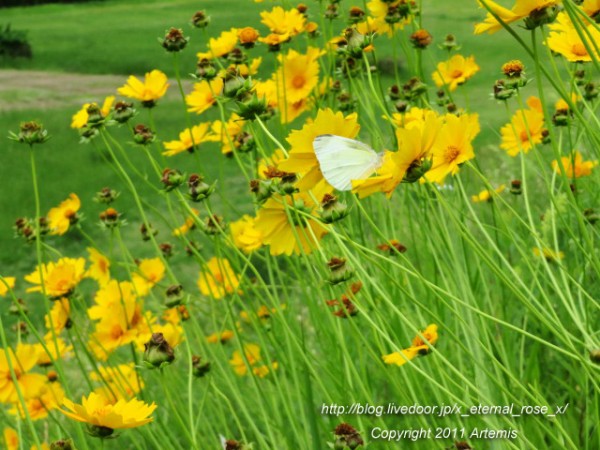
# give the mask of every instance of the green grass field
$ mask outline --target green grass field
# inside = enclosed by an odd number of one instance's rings
[[[554,126],[550,118],[557,91],[548,89],[542,123],[552,131],[552,142],[512,158],[499,148],[501,126],[508,121],[505,105],[493,100],[492,87],[506,61],[521,58],[532,83],[521,90],[523,98],[539,94],[534,65],[550,66],[546,49],[538,61],[531,60],[507,32],[474,37],[472,26],[486,15],[475,2],[423,2],[422,25],[433,33],[434,43],[423,52],[425,81],[432,88],[431,74],[448,53],[439,46],[449,32],[455,35],[464,56],[474,55],[481,71],[453,93],[456,105],[478,115],[481,132],[474,141],[474,155],[441,184],[401,183],[407,171],[398,176],[392,199],[379,192],[364,199],[345,191],[335,193],[348,207],[348,217],[325,228],[324,207],[308,208],[325,198],[316,184],[311,192],[275,190],[268,204],[255,203],[240,168],[257,177],[257,157],[271,153],[290,131],[306,125],[315,108],[284,127],[276,117],[266,122],[267,132],[250,120],[243,125],[258,138],[256,152],[234,153],[243,163],[223,156],[216,143],[202,144],[198,152],[162,158],[163,142],[176,139],[189,122],[174,82],[152,113],[143,108],[127,126],[100,126],[99,137],[84,145],[70,125],[72,115],[87,101],[101,102],[133,75],[159,68],[174,80],[173,58],[156,42],[170,26],[181,27],[191,39],[180,60],[183,74],[195,72],[195,53],[206,49],[206,40],[232,27],[259,26],[259,12],[281,3],[290,9],[295,3],[243,0],[110,0],[79,4],[0,9],[0,22],[28,32],[34,54],[33,60],[0,61],[0,69],[15,70],[15,78],[0,86],[0,276],[17,276],[15,296],[23,296],[32,316],[7,315],[11,297],[0,290],[0,348],[36,340],[12,325],[31,318],[30,329],[48,331],[43,316],[66,297],[72,306],[59,333],[71,342],[75,355],[53,363],[69,399],[76,401],[107,381],[94,379],[101,367],[129,362],[137,368],[122,395],[136,397],[159,405],[152,424],[123,432],[119,440],[94,441],[80,426],[56,411],[44,422],[17,421],[9,412],[7,392],[15,382],[0,359],[0,434],[6,423],[18,429],[27,450],[33,437],[47,442],[70,435],[80,449],[219,448],[220,436],[254,443],[254,450],[324,450],[341,420],[355,425],[370,448],[467,449],[457,441],[468,440],[475,449],[596,450],[598,441],[598,303],[600,267],[598,248],[598,166],[597,99],[580,103],[579,115],[563,127]],[[360,140],[395,151],[378,92],[408,80],[419,65],[402,57],[408,33],[398,33],[394,40],[378,35],[374,44],[381,69],[370,86],[365,71],[356,74]],[[12,235],[14,219],[36,215],[29,148],[6,138],[28,120],[38,120],[50,131],[51,141],[34,147],[42,215],[73,193],[80,197],[84,235],[73,225],[65,236],[49,236],[30,245]],[[347,414],[339,417],[321,406],[341,403],[460,405],[571,406],[557,417],[484,414],[436,416]],[[24,280],[40,260],[55,261],[62,256],[85,258],[90,244],[109,257],[111,282],[81,279],[66,270],[47,282],[59,294],[24,293],[35,282]],[[477,119],[462,127],[455,123],[475,117],[464,114],[419,121],[419,145],[431,138],[444,150],[415,156],[408,170],[412,176],[431,159],[466,153]],[[157,370],[140,369],[144,343],[164,324],[173,288],[183,287],[190,320],[171,310],[181,328],[174,362]],[[248,253],[229,228],[208,234],[201,226],[176,239],[172,232],[193,206],[203,221],[213,213],[224,216],[227,225],[247,213],[255,215],[246,239],[258,234],[262,248]],[[209,201],[191,203],[185,185],[165,193],[156,172],[165,167],[202,174],[219,185]],[[376,427],[396,429],[445,427],[456,434],[417,442],[389,443],[367,434]],[[93,202],[94,195],[106,186],[122,193],[115,205],[128,224],[106,231],[97,217],[108,206]],[[577,149],[583,153],[591,171],[580,179],[553,169],[550,162]],[[155,123],[159,136],[148,152],[132,143],[130,125]],[[488,201],[472,202],[472,194],[522,179],[520,194],[508,188]],[[289,256],[274,249],[303,239],[316,240],[318,231],[327,232],[319,244]],[[510,429],[517,431],[518,438],[488,440],[469,434],[471,429]],[[155,266],[127,299],[124,290],[141,270],[141,258],[156,258]],[[272,74],[277,57],[258,45],[249,55],[263,57],[262,74]],[[200,7],[212,17],[206,32],[193,29],[188,20]],[[158,232],[155,242],[144,242],[139,230],[145,214]],[[309,13],[327,36],[329,24],[320,21],[318,8],[327,2],[309,1]],[[194,124],[219,119],[218,107],[191,118]],[[81,91],[84,75],[103,75],[89,94]],[[94,346],[98,341],[116,345],[105,363]],[[211,373],[198,375],[194,354],[211,363]],[[339,168],[356,156],[356,148],[344,145]],[[173,258],[163,257],[157,243],[175,243]],[[183,250],[189,238],[202,245],[192,258]],[[27,85],[35,70],[53,83]],[[207,336],[229,330],[232,338],[209,342]],[[305,32],[294,38],[290,47],[306,48]],[[573,81],[558,57],[560,80]],[[247,352],[246,343],[261,347],[262,358]],[[517,109],[517,95],[507,103],[509,116]],[[341,134],[327,129],[332,124],[320,124],[319,134]],[[437,112],[433,88],[426,102]],[[409,126],[398,131],[410,145]],[[223,98],[217,104],[228,111],[233,103]],[[45,375],[48,369],[35,366],[30,372]],[[344,24],[342,17],[331,25],[338,31]],[[212,280],[218,291],[201,287]],[[529,32],[513,27],[526,40]]]

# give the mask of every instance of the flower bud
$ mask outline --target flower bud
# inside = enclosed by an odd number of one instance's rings
[[[247,49],[253,48],[255,44],[259,37],[259,32],[254,28],[250,27],[246,27],[238,30],[238,38],[240,45]]]
[[[104,117],[98,105],[92,102],[86,109],[88,116],[87,125],[92,127],[100,125],[104,121]]]
[[[450,51],[455,50],[459,50],[461,46],[458,46],[458,44],[454,35],[450,34],[448,34],[445,38],[444,42],[439,46],[442,50],[443,49]]]
[[[189,37],[185,37],[182,29],[171,27],[166,33],[165,37],[161,41],[159,38],[159,41],[163,47],[167,52],[178,52],[184,49],[187,45],[189,41]]]
[[[51,382],[55,382],[57,381],[59,377],[57,372],[53,370],[49,370],[46,375],[48,381]]]
[[[327,264],[331,272],[327,281],[330,284],[334,285],[339,284],[348,280],[355,274],[346,264],[346,260],[343,258],[334,257],[329,260]]]
[[[344,203],[339,201],[335,195],[331,194],[325,194],[321,202],[321,206],[320,217],[323,222],[328,224],[336,222],[346,217],[349,213],[348,206]]]
[[[591,208],[588,208],[583,211],[583,213],[585,221],[589,223],[591,225],[595,225],[600,219],[600,215],[595,209]]]
[[[410,36],[410,40],[415,49],[424,49],[428,47],[432,43],[433,39],[431,35],[427,30],[423,29],[419,29]]]
[[[114,228],[120,226],[122,223],[120,219],[121,215],[115,208],[109,208],[104,211],[100,213],[99,217],[101,222],[104,227],[109,228]]]
[[[158,234],[158,230],[154,229],[151,224],[146,225],[145,223],[140,226],[140,232],[142,236],[142,240],[145,241],[149,241],[152,237],[157,235]]]
[[[338,450],[347,449],[353,450],[365,444],[359,433],[354,427],[346,423],[341,423],[335,428],[334,433],[336,440],[334,444],[334,449],[340,449]]]
[[[166,192],[170,192],[180,186],[184,182],[185,178],[185,174],[181,173],[179,170],[175,169],[165,168],[162,174],[161,182],[163,185]]]
[[[362,21],[363,21],[365,14],[364,10],[356,6],[352,6],[349,11],[349,22],[352,24],[356,24]]]
[[[27,336],[29,334],[29,330],[26,322],[22,321],[17,321],[17,323],[11,327],[11,328],[14,332],[23,336]]]
[[[203,230],[206,234],[211,235],[218,235],[222,233],[225,228],[225,223],[222,217],[214,214],[205,219],[203,223]]]
[[[133,131],[134,135],[134,142],[140,145],[147,145],[151,143],[155,140],[155,135],[153,131],[149,128],[141,124],[139,124],[134,127]]]
[[[493,87],[493,94],[495,99],[503,101],[507,100],[511,97],[516,93],[515,89],[507,85],[506,80],[501,79],[496,81]]]
[[[193,376],[197,378],[201,378],[205,376],[210,370],[210,362],[202,362],[202,357],[193,355],[192,358],[192,372]]]
[[[543,25],[548,24],[554,21],[560,9],[556,6],[548,6],[548,7],[536,9],[531,12],[528,17],[524,18],[525,28],[529,30],[532,30]]]
[[[121,123],[125,123],[137,113],[132,103],[127,102],[123,101],[118,101],[114,106],[114,112],[112,117],[116,122]]]
[[[281,179],[278,187],[280,192],[281,192],[285,195],[289,195],[299,191],[295,184],[298,179],[296,174],[292,173],[282,172]]]
[[[598,97],[599,92],[597,88],[597,84],[593,82],[588,82],[590,83],[585,84],[584,89],[583,98],[588,101],[591,101]]]
[[[70,439],[62,439],[55,441],[50,444],[50,450],[76,450],[73,440],[69,438]]]
[[[215,188],[216,183],[210,185],[204,182],[204,177],[200,175],[196,174],[192,174],[188,179],[187,186],[188,184],[188,196],[192,202],[199,202],[207,198],[211,195]]]
[[[213,65],[212,61],[206,58],[204,58],[197,62],[196,72],[195,75],[197,79],[201,80],[205,80],[209,81],[213,79],[217,76],[218,72],[217,68]]]
[[[324,16],[327,19],[332,20],[338,17],[339,17],[338,6],[334,3],[330,3],[327,7]]]
[[[94,198],[95,202],[109,204],[116,200],[120,194],[120,193],[107,187],[100,190],[102,191],[97,192]]]
[[[413,161],[408,168],[402,180],[403,183],[413,183],[417,181],[431,168],[432,164],[432,160],[428,158]],[[449,108],[452,104],[448,104],[448,111],[451,112]]]
[[[172,285],[167,288],[166,293],[166,299],[165,304],[168,308],[172,308],[181,305],[183,301],[184,297],[184,291],[182,285]]]
[[[191,20],[193,26],[197,28],[205,28],[210,22],[210,16],[207,16],[205,12],[203,11],[197,11],[193,16]]]
[[[521,180],[515,180],[511,181],[510,193],[514,195],[521,195],[522,193],[522,184]]]
[[[173,254],[174,252],[173,245],[169,243],[161,243],[160,245],[159,243],[159,248],[162,254],[165,258],[169,258],[174,255]]]
[[[96,425],[86,424],[87,433],[93,437],[96,437],[101,439],[105,439],[110,437],[114,433],[114,429],[107,427]]]
[[[9,308],[9,313],[12,314],[17,315],[24,314],[28,314],[28,309],[23,299],[19,298],[15,302],[11,303],[10,307]]]
[[[387,252],[392,256],[394,256],[398,253],[404,253],[407,251],[407,247],[402,244],[398,241],[393,239],[388,243],[383,243],[378,245],[377,248],[382,251]]]
[[[272,114],[268,107],[265,97],[259,99],[255,92],[251,96],[245,99],[241,102],[237,102],[239,109],[237,113],[242,119],[252,121],[258,117],[262,120],[268,119]]]
[[[305,30],[310,38],[315,38],[319,36],[320,36],[320,32],[318,28],[318,24],[315,22],[308,22],[305,27]]]
[[[597,364],[600,364],[600,349],[595,349],[591,351],[590,352],[590,357],[591,361]]]
[[[250,190],[254,195],[257,203],[261,204],[270,198],[273,192],[272,187],[272,182],[269,180],[263,180],[255,179],[250,181]]]
[[[234,137],[234,142],[236,147],[239,152],[244,153],[250,152],[256,149],[256,143],[253,136],[249,133],[243,131],[239,133]]]
[[[388,88],[387,93],[390,99],[390,100],[394,101],[398,100],[402,98],[402,93],[398,85],[394,84]]]
[[[46,129],[44,129],[42,124],[35,121],[30,121],[28,122],[24,122],[20,124],[20,129],[18,134],[12,133],[14,132],[9,132],[9,139],[10,139],[33,146],[35,144],[41,144],[45,142],[50,138]]]
[[[144,344],[145,351],[144,352],[144,361],[149,365],[153,367],[159,368],[166,364],[170,364],[174,361],[175,357],[173,348],[167,342],[162,333],[153,333],[149,341]]]

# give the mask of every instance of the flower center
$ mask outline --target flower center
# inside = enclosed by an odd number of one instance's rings
[[[454,146],[448,146],[445,153],[445,161],[448,163],[452,162],[458,157],[460,153],[460,149]]]
[[[451,77],[456,79],[462,76],[463,76],[463,71],[459,69],[455,69],[451,74]]]
[[[572,45],[572,52],[577,56],[584,56],[588,55],[588,53],[585,47],[582,43],[576,43]]]
[[[306,81],[305,77],[301,75],[296,75],[292,80],[292,85],[294,88],[299,89],[301,88],[305,85]]]
[[[114,325],[111,330],[111,332],[110,334],[112,338],[116,340],[123,336],[124,333],[122,328],[118,325]]]
[[[525,142],[529,141],[529,134],[527,130],[524,130],[520,132],[520,138],[521,142]]]

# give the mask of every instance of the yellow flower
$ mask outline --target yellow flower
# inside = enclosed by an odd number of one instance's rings
[[[65,395],[64,390],[57,381],[46,385],[42,394],[38,397],[32,398],[26,401],[26,408],[30,418],[34,421],[47,418],[49,411],[57,408],[63,403]],[[20,403],[16,403],[9,412],[14,415],[19,415],[23,418],[26,418],[25,411]]]
[[[584,1],[581,6],[583,10],[589,17],[593,18],[597,18],[599,13],[600,13],[600,0],[584,0]]]
[[[231,52],[235,47],[238,41],[238,30],[232,28],[231,30],[222,32],[218,38],[210,38],[208,44],[209,52],[201,52],[197,53],[197,57],[199,60],[204,59],[211,59],[224,56]]]
[[[254,92],[257,96],[257,98],[265,101],[268,107],[272,108],[276,108],[278,106],[277,85],[272,79],[264,81],[259,81],[255,82],[254,87]]]
[[[157,257],[158,258],[146,259],[141,260],[138,264],[138,272],[132,274],[132,281],[137,295],[142,297],[148,294],[151,288],[161,281],[164,275],[166,269],[161,259]]]
[[[566,177],[571,178],[578,178],[591,175],[591,172],[594,167],[598,165],[598,161],[583,161],[583,157],[579,151],[575,151],[571,157],[561,157],[561,164]],[[557,160],[552,161],[552,167],[556,173],[561,174],[563,173]]]
[[[96,105],[95,103],[86,103],[72,118],[71,127],[78,129],[82,128],[87,125],[88,120],[89,116],[87,110],[89,106]],[[104,101],[102,108],[101,107],[100,112],[103,117],[107,117],[111,109],[115,99],[115,96],[108,96]]]
[[[230,229],[234,245],[246,253],[250,253],[258,249],[262,246],[262,236],[260,232],[255,229],[254,224],[255,219],[245,214],[241,219],[230,224]]]
[[[85,273],[85,260],[82,258],[61,258],[55,263],[42,264],[41,269],[46,294],[53,298],[67,296],[72,292],[83,277]],[[28,288],[26,292],[42,292],[42,288],[39,267],[30,274],[25,276],[25,280],[38,286]]]
[[[542,142],[544,135],[544,116],[537,98],[531,97],[527,102],[530,108],[525,110],[518,110],[512,118],[510,123],[501,128],[502,141],[499,147],[507,151],[508,155],[513,156],[518,155],[521,150],[526,153],[530,151],[535,145]]]
[[[564,56],[570,62],[589,62],[600,59],[600,54],[597,49],[597,43],[600,42],[600,31],[593,25],[589,24],[585,29],[579,31],[573,26],[561,29],[561,31],[552,31],[547,38],[546,43],[551,50]],[[585,42],[581,39],[580,33],[586,37]],[[592,51],[592,54],[589,53],[588,48]]]
[[[80,208],[81,204],[77,195],[71,192],[69,198],[60,203],[59,207],[51,208],[47,215],[49,223],[50,233],[54,235],[62,235],[68,231],[70,225],[77,221],[77,212]]]
[[[445,117],[445,121],[440,130],[432,147],[432,153],[433,157],[431,169],[425,174],[425,178],[431,182],[436,182],[441,184],[448,174],[455,175],[459,169],[459,165],[475,157],[472,144],[472,141],[479,132],[480,128],[477,114],[464,114],[459,117],[448,113]]]
[[[82,405],[76,404],[66,398],[63,404],[68,410],[58,409],[64,414],[74,420],[85,423],[99,428],[110,429],[105,431],[104,436],[110,435],[114,429],[123,429],[139,427],[152,421],[154,419],[149,417],[156,408],[154,403],[149,405],[141,401],[134,399],[127,401],[121,399],[114,404],[107,404],[105,399],[92,392],[87,398],[82,397]]]
[[[395,152],[385,151],[383,158],[383,164],[378,170],[376,175],[367,179],[352,181],[353,191],[363,198],[376,192],[383,192],[390,196],[401,181],[416,182],[425,172],[424,166],[428,166],[431,155],[431,150],[443,123],[442,119],[437,114],[422,113],[423,119],[416,118],[409,120],[408,117],[394,118],[394,122],[399,120],[406,127],[395,130],[399,149]]]
[[[283,103],[282,98],[288,103],[295,103],[304,99],[309,96],[318,83],[319,65],[317,60],[323,53],[319,48],[308,47],[306,54],[302,54],[290,49],[286,55],[278,55],[278,59],[280,66],[274,76],[278,86],[279,104]]]
[[[257,344],[244,344],[243,356],[239,350],[234,351],[232,358],[229,362],[237,375],[242,376],[246,375],[248,372],[248,367],[250,367],[253,374],[261,378],[267,375],[271,370],[275,370],[279,367],[277,362],[272,363],[271,366],[262,363],[261,350]]]
[[[230,262],[226,259],[214,257],[208,261],[206,266],[200,274],[198,281],[198,286],[202,294],[206,296],[210,296],[215,299],[219,299],[236,291],[240,283],[238,277],[231,267]]]
[[[38,357],[37,364],[41,366],[49,366],[55,361],[59,360],[72,350],[72,346],[67,344],[61,337],[57,337],[55,342],[52,333],[48,332],[44,337],[44,343],[48,351],[45,350],[41,343],[34,344],[38,351]]]
[[[17,344],[16,351],[11,348],[5,349],[0,349],[0,403],[16,403],[19,399],[17,388],[26,399],[37,397],[42,394],[45,387],[46,379],[44,375],[33,373],[27,373],[36,365],[39,356],[37,346],[26,344]],[[14,381],[9,367],[12,366],[15,376]]]
[[[225,123],[219,120],[214,121],[211,126],[212,133],[211,138],[213,140],[221,143],[221,152],[225,155],[231,155],[234,149],[240,148],[241,143],[237,138],[243,131],[243,121],[237,114],[233,113],[229,120]]]
[[[141,335],[149,333],[149,329],[152,319],[144,316],[140,305],[136,300],[134,285],[130,282],[119,282],[112,280],[97,293],[94,299],[96,304],[87,310],[90,319],[99,321],[94,332],[91,337],[90,347],[99,359],[104,360],[113,351],[122,346],[133,342]]]
[[[309,189],[317,185],[323,178],[318,161],[314,152],[313,141],[318,135],[331,134],[353,139],[358,134],[360,127],[357,114],[353,113],[345,117],[341,112],[333,112],[330,108],[319,110],[314,121],[308,123],[300,130],[295,130],[286,138],[291,147],[288,159],[279,163],[278,168],[283,171],[304,174],[297,186],[301,189]]]
[[[54,301],[52,307],[50,311],[50,316],[46,315],[45,318],[45,324],[46,328],[50,330],[54,327],[54,333],[59,334],[66,326],[69,322],[70,318],[70,301],[66,298],[61,298]]]
[[[173,235],[176,236],[181,236],[187,233],[191,230],[195,228],[196,225],[195,218],[191,216],[190,216],[185,219],[185,220],[184,224],[177,228],[173,230]],[[198,216],[199,212],[198,210],[192,208],[193,213],[197,216]]]
[[[19,443],[18,434],[15,429],[9,427],[5,427],[3,431],[4,443],[6,450],[19,450]]]
[[[113,367],[109,366],[103,366],[99,367],[98,372],[93,372],[90,376],[91,380],[102,382],[104,386],[94,391],[99,395],[105,397],[111,405],[121,399],[128,400],[134,397],[140,391],[143,386],[142,380],[138,375],[134,363],[122,364]]]
[[[129,77],[126,84],[118,89],[118,94],[141,101],[144,106],[153,106],[158,99],[162,98],[165,94],[169,85],[166,74],[158,70],[154,70],[145,74],[144,82],[142,82],[134,76]]]
[[[237,30],[237,36],[241,45],[249,45],[254,43],[258,40],[259,36],[259,31],[252,27],[244,27],[244,28]]]
[[[262,19],[261,23],[265,24],[273,34],[295,36],[304,30],[306,18],[297,9],[293,8],[286,12],[281,6],[276,6],[270,12],[264,11],[260,13]]]
[[[314,211],[318,205],[315,200],[320,201],[325,193],[331,192],[331,188],[322,184],[313,190],[311,195],[307,192],[299,192],[292,197],[275,194],[261,206],[254,223],[255,229],[262,234],[264,244],[270,245],[270,255],[310,253],[319,246],[319,242],[327,231],[316,218]]]
[[[206,339],[208,343],[222,343],[222,344],[234,338],[235,334],[232,330],[224,330],[223,332],[219,333],[214,333],[208,336]]]
[[[401,113],[392,113],[392,123],[398,128],[408,128],[413,125],[421,125],[424,121],[429,120],[432,118],[438,118],[439,114],[433,110],[416,107],[411,107],[407,112]]]
[[[396,352],[383,356],[384,363],[389,364],[393,364],[400,366],[420,355],[426,355],[430,350],[430,346],[435,345],[438,339],[437,325],[431,323],[425,330],[420,332],[422,336],[417,335],[413,340],[412,344],[409,348],[404,349],[400,352]]]
[[[503,7],[491,0],[485,0],[485,3],[489,9],[501,19],[504,23],[509,24],[527,17],[533,12],[559,4],[562,0],[517,0],[511,10]],[[501,23],[489,12],[488,12],[483,22],[475,25],[475,34],[487,33],[492,34],[502,29]],[[480,0],[480,6],[484,7],[482,1]]]
[[[492,195],[497,194],[499,194],[505,190],[506,186],[506,185],[502,184],[497,188],[493,190],[487,190],[487,189],[482,191],[478,194],[471,197],[472,201],[476,203],[481,202],[491,202],[493,199]]]
[[[96,249],[89,247],[87,250],[89,254],[89,260],[91,264],[86,273],[85,276],[96,280],[101,287],[105,285],[110,279],[110,261]]]
[[[164,142],[164,146],[167,151],[163,152],[163,155],[168,156],[172,156],[185,151],[192,153],[195,147],[204,142],[213,141],[213,137],[209,131],[209,123],[203,123],[192,127],[191,132],[189,128],[187,128],[179,134],[179,140]]]
[[[431,75],[437,87],[441,87],[447,85],[450,91],[454,91],[459,85],[463,84],[480,70],[479,66],[475,62],[474,55],[466,58],[461,55],[455,55],[445,62],[440,62],[437,66],[437,70]]]
[[[533,247],[533,254],[537,257],[546,259],[547,262],[554,262],[565,258],[564,252],[561,251],[557,252],[553,250],[548,248],[544,248],[541,250],[537,247]]]
[[[411,18],[410,14],[403,18],[398,17],[398,22],[391,24],[385,19],[390,15],[390,11],[392,8],[396,10],[401,6],[407,6],[407,2],[403,0],[387,1],[379,0],[373,0],[366,4],[371,15],[374,19],[370,26],[366,29],[371,32],[375,31],[379,34],[383,34],[385,33],[391,38],[396,30],[403,29],[406,24],[410,24]]]
[[[9,291],[10,290],[14,289],[16,278],[14,277],[2,277],[2,279],[0,279],[0,297],[4,297]]]
[[[223,79],[218,77],[209,82],[204,80],[199,83],[195,83],[193,91],[188,95],[186,97],[186,102],[189,112],[193,112],[200,114],[216,103],[216,98],[221,92],[223,88]]]
[[[271,47],[277,47],[282,44],[290,40],[290,34],[280,34],[272,33],[264,37],[259,38],[258,41],[267,45]]]

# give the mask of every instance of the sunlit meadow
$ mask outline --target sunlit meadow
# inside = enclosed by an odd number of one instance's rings
[[[215,27],[211,9],[181,11],[182,29],[164,22],[165,33],[154,44],[165,51],[148,72],[128,75],[104,95],[69,111],[70,130],[54,129],[35,119],[13,124],[6,138],[17,144],[30,203],[21,204],[12,229],[2,229],[30,256],[0,269],[0,442],[8,449],[387,449],[600,449],[599,167],[600,0],[555,0],[471,1],[472,35],[440,33],[429,19],[441,2],[396,0],[292,2],[247,0],[252,10],[242,10],[229,28]],[[67,132],[79,138],[78,152],[94,155],[87,163],[112,168],[112,178],[62,176],[63,199],[50,206],[40,158],[61,157],[60,136]],[[501,37],[511,57],[494,66],[467,44],[474,38],[490,45]],[[483,91],[473,87],[484,76],[494,81]],[[128,49],[126,36],[117,52]]]

